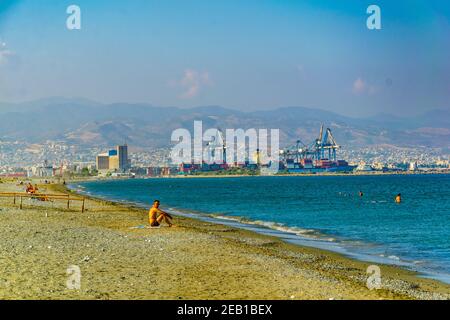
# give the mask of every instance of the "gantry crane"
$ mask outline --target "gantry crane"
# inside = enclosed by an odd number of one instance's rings
[[[289,147],[284,149],[280,153],[281,157],[285,163],[292,162],[297,165],[299,164],[302,159],[320,160],[329,159],[327,160],[337,161],[337,150],[341,148],[337,143],[331,131],[328,127],[324,133],[324,125],[322,123],[318,138],[309,146],[305,144],[300,140],[297,140],[295,145]]]

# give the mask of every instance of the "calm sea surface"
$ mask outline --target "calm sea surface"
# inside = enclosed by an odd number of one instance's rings
[[[336,249],[365,260],[404,264],[427,275],[450,283],[450,175],[385,175],[381,176],[328,176],[306,177],[254,177],[165,179],[127,180],[83,183],[72,187],[86,193],[106,198],[131,202],[149,206],[155,198],[161,200],[163,208],[192,213],[209,217],[213,216],[221,221],[238,221],[265,229],[276,230],[281,233],[293,234],[314,246]],[[403,203],[395,204],[394,198],[397,193],[402,193]],[[362,198],[358,196],[359,189],[365,194]]]

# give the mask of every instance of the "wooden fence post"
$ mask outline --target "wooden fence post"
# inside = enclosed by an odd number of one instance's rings
[[[67,209],[70,210],[70,201],[78,201],[82,202],[81,207],[81,211],[83,214],[86,210],[86,198],[82,197],[77,197],[71,198],[70,195],[48,194],[50,195],[42,194],[30,194],[11,192],[0,192],[0,197],[13,198],[14,205],[17,205],[19,200],[19,206],[21,211],[23,208],[23,199],[37,200],[48,201],[51,199],[67,201]]]

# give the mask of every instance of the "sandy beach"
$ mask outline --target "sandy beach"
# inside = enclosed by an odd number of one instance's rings
[[[147,211],[140,208],[94,199],[87,199],[85,213],[80,213],[80,204],[74,203],[69,211],[64,201],[46,202],[24,199],[22,211],[12,198],[0,198],[0,299],[324,299],[450,299],[450,286],[434,280],[420,278],[416,274],[397,267],[381,265],[382,289],[369,290],[366,285],[368,263],[352,260],[334,253],[287,244],[278,239],[228,227],[176,216],[174,228],[163,227],[156,229],[147,229]],[[81,271],[81,290],[69,289],[66,283],[68,279],[67,268],[72,265],[78,266]],[[17,181],[1,181],[0,192],[23,192],[24,186],[19,186]],[[41,192],[68,193],[63,185],[39,185]]]

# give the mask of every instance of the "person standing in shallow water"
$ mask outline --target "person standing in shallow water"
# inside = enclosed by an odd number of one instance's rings
[[[169,214],[159,209],[160,204],[160,200],[155,200],[153,205],[149,212],[149,220],[150,226],[155,227],[161,226],[160,225],[163,220],[169,225],[170,228],[173,225],[171,219],[173,219],[173,217]]]
[[[401,203],[402,201],[401,195],[399,192],[395,198],[395,202],[397,203]]]

